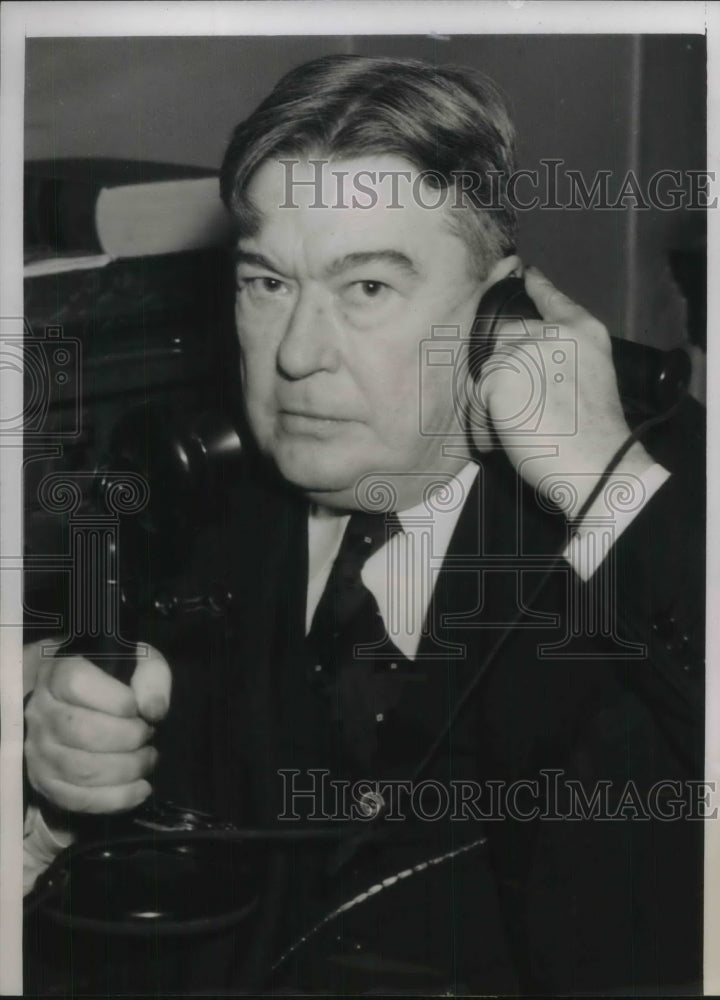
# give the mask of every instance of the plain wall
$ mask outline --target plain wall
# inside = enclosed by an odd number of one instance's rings
[[[471,36],[444,38],[421,36],[29,39],[27,43],[26,156],[119,156],[218,166],[232,127],[252,110],[282,73],[306,60],[330,52],[419,57],[438,63],[457,63],[479,69],[492,77],[508,97],[519,132],[519,166],[538,170],[542,159],[559,159],[590,181],[597,170],[610,170],[617,185],[631,168],[641,178],[656,170],[704,167],[705,77],[703,39],[699,36]],[[537,210],[520,213],[520,250],[525,259],[543,269],[563,290],[608,324],[612,333],[666,346],[683,340],[683,303],[666,270],[667,249],[687,242],[696,228],[688,213],[628,210]]]

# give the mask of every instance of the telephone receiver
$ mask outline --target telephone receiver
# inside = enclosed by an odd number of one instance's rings
[[[665,351],[616,337],[611,337],[612,356],[618,380],[619,391],[628,419],[649,416],[669,410],[687,390],[691,374],[690,356],[681,348]],[[480,378],[483,362],[493,350],[498,329],[503,322],[514,320],[538,321],[543,319],[525,289],[523,278],[510,276],[492,285],[484,294],[479,304],[471,335],[469,369],[475,382]]]

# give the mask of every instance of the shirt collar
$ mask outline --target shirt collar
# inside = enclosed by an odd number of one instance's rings
[[[396,513],[405,533],[412,533],[432,519],[433,524],[434,552],[442,558],[446,554],[450,541],[466,499],[478,473],[478,466],[473,462],[469,462],[445,484],[439,484],[437,489],[429,493],[428,497],[412,508]]]
[[[478,472],[478,466],[471,461],[445,483],[439,483],[437,489],[430,492],[426,498],[414,507],[396,513],[406,535],[426,532],[429,520],[433,526],[433,559],[444,559],[461,512]],[[308,629],[341,543],[350,515],[338,515],[329,509],[312,506],[310,510],[308,525],[308,578],[306,624]],[[386,557],[382,548],[369,559],[363,571],[363,578],[382,607],[385,603],[381,592]]]
[[[466,499],[478,473],[478,466],[473,462],[468,462],[458,473],[429,493],[428,497],[413,507],[396,513],[404,531],[411,532],[431,517],[435,526],[435,536],[444,555]],[[328,545],[318,546],[321,550],[333,548],[333,542],[338,541],[334,551],[318,552],[317,567],[321,568],[328,562],[332,564],[350,515],[339,515],[332,510],[314,504],[310,506],[309,521],[311,536],[311,552],[315,542],[325,541]]]

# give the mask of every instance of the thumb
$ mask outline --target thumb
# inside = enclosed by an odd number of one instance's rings
[[[130,682],[130,686],[136,698],[139,714],[149,722],[156,722],[164,718],[169,708],[172,683],[172,676],[170,668],[164,656],[152,646],[145,644],[138,644],[138,662]],[[141,655],[144,649],[148,655]]]
[[[569,325],[587,315],[586,311],[562,292],[536,267],[527,267],[525,274],[525,283],[526,291],[535,304],[540,314],[545,322]]]

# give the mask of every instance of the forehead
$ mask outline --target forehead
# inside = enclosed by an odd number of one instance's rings
[[[453,244],[454,255],[465,252],[464,245],[451,229],[448,215],[450,198],[441,199],[441,193],[424,179],[420,171],[405,159],[391,155],[377,155],[337,160],[324,159],[320,155],[267,160],[255,173],[248,187],[248,197],[259,216],[260,226],[253,238],[241,240],[241,245],[260,243],[275,246],[278,251],[289,251],[301,240],[306,252],[324,256],[346,252],[394,248],[415,259],[447,250]]]

